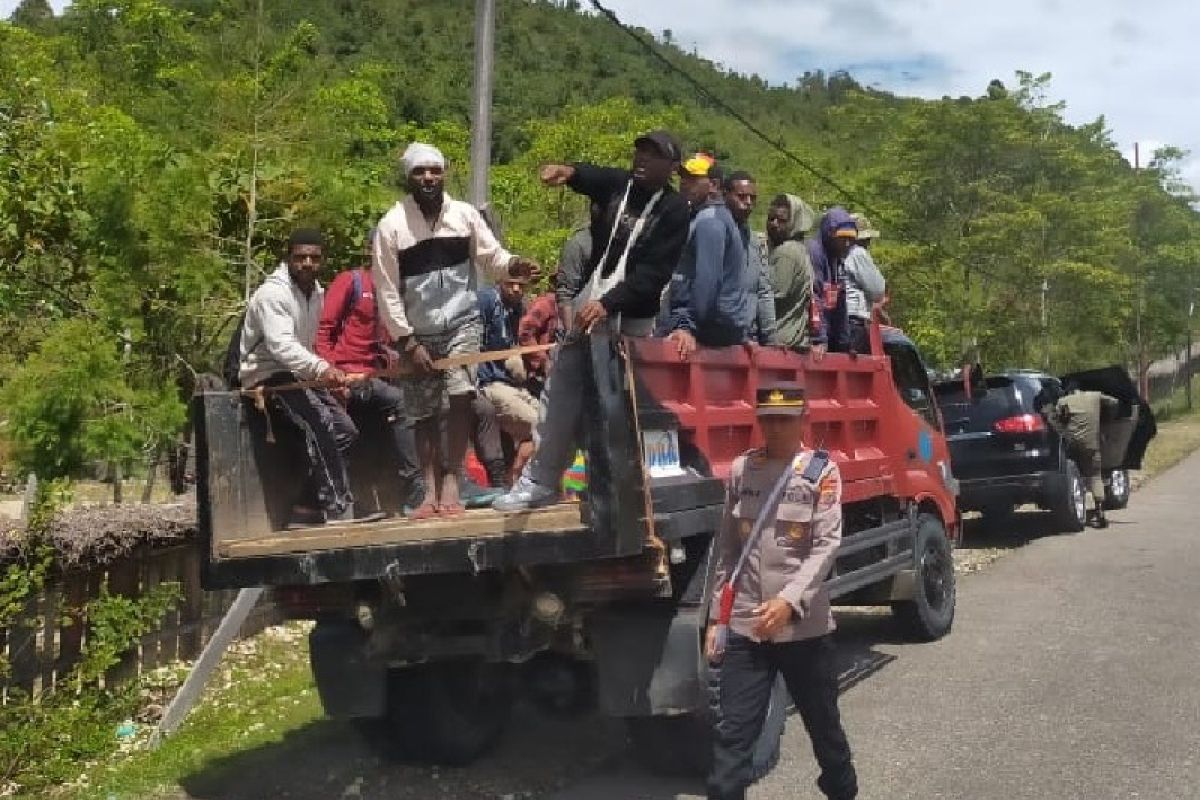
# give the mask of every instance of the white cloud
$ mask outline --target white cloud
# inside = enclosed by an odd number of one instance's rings
[[[1016,70],[1053,73],[1049,100],[1066,100],[1068,120],[1079,125],[1104,116],[1121,151],[1131,153],[1133,141],[1141,142],[1144,162],[1164,142],[1192,152],[1183,170],[1192,185],[1200,189],[1200,112],[1194,98],[1200,97],[1200,56],[1193,33],[1200,28],[1200,5],[1187,0],[1163,0],[1154,6],[1153,19],[1123,0],[981,0],[969,4],[959,0],[712,0],[700,4],[690,0],[608,0],[606,4],[624,20],[658,33],[669,27],[680,44],[740,72],[757,72],[776,84],[790,81],[807,70],[847,70],[863,83],[902,94],[926,97],[981,95],[993,77],[1013,86]]]

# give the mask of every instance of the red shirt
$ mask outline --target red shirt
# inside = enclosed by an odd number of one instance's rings
[[[373,280],[370,270],[358,270],[361,280],[361,293],[346,315],[347,302],[353,289],[353,271],[345,271],[337,275],[327,288],[315,342],[315,353],[332,365],[348,373],[373,373],[380,367],[376,360],[380,350],[379,345],[384,342],[376,304]]]
[[[520,346],[554,343],[557,332],[561,326],[555,293],[551,292],[540,296],[532,302],[519,322],[517,339]],[[524,355],[528,373],[545,377],[549,359],[549,352]]]

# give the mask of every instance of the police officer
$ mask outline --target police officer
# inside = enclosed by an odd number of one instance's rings
[[[753,748],[763,725],[776,676],[781,673],[809,734],[821,771],[817,787],[832,800],[849,800],[857,796],[857,778],[837,705],[838,689],[831,632],[834,627],[828,593],[823,586],[842,536],[841,485],[839,470],[826,453],[806,448],[801,440],[806,404],[804,390],[796,383],[780,383],[759,388],[755,406],[767,446],[744,453],[733,462],[718,545],[717,591],[706,639],[706,654],[712,664],[720,664],[720,718],[715,737],[713,766],[708,781],[709,800],[744,799],[750,776]]]

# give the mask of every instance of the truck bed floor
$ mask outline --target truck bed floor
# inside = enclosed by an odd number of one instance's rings
[[[432,519],[416,521],[403,517],[394,517],[372,523],[330,525],[314,528],[290,531],[279,531],[266,536],[242,539],[226,539],[217,543],[217,554],[223,558],[240,558],[380,545],[494,537],[509,534],[530,534],[583,530],[582,505],[574,503],[565,503],[524,512],[503,513],[487,509],[470,510],[460,517],[448,519]]]

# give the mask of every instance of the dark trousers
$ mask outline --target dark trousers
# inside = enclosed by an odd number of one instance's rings
[[[380,421],[398,463],[398,474],[401,484],[401,497],[406,505],[414,507],[420,503],[423,495],[422,472],[416,453],[415,440],[412,423],[405,415],[403,390],[377,377],[353,384],[347,410],[352,418],[362,420],[364,416],[370,416]]]
[[[274,418],[293,428],[302,437],[308,462],[303,497],[306,502],[315,501],[322,509],[332,514],[341,514],[354,502],[349,487],[344,455],[358,435],[358,431],[346,410],[328,391],[319,389],[297,389],[274,393],[270,407]],[[290,373],[276,373],[264,382],[268,385],[277,385],[295,382],[297,378]]]
[[[866,321],[860,318],[854,317],[850,317],[849,322],[849,352],[860,354],[870,354],[871,350],[869,328]]]
[[[754,746],[762,728],[777,675],[781,674],[808,733],[821,771],[817,786],[830,800],[851,800],[857,796],[857,780],[847,739],[841,724],[837,701],[838,691],[833,645],[829,636],[788,643],[757,643],[745,637],[731,633],[721,664],[720,695],[721,718],[715,736],[713,767],[708,782],[708,800],[743,800],[750,779]]]

